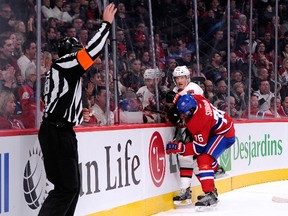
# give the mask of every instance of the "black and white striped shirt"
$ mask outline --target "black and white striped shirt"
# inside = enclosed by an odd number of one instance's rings
[[[92,65],[99,55],[104,46],[110,31],[111,24],[107,22],[103,22],[100,28],[89,42],[87,46],[77,52],[66,55],[56,60],[51,69],[46,75],[44,91],[44,117],[48,117],[51,116],[62,119],[77,126],[82,122],[82,102],[81,98],[82,94],[82,86],[81,77],[90,66]]]

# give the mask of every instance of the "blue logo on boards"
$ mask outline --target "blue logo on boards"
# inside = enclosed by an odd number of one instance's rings
[[[7,153],[1,154],[0,152],[0,213],[10,212],[9,211],[9,153]]]

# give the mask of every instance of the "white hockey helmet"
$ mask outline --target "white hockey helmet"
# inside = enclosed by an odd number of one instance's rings
[[[177,66],[174,70],[172,74],[173,76],[173,78],[181,76],[186,76],[188,80],[189,79],[190,81],[190,72],[188,68],[186,67],[188,66],[183,65],[185,66]]]
[[[144,79],[154,79],[155,77],[155,70],[153,69],[146,69],[144,73]]]

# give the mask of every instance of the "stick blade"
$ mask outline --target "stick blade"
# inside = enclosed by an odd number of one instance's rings
[[[273,196],[272,199],[273,202],[282,203],[288,203],[288,197],[285,197]]]

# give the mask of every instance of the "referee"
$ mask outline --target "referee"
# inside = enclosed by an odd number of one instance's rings
[[[54,189],[50,191],[48,196],[45,200],[39,213],[39,216],[73,216],[79,196],[80,188],[80,177],[78,165],[78,160],[77,141],[73,126],[80,124],[82,120],[82,105],[81,96],[82,92],[81,81],[81,77],[97,58],[102,50],[110,32],[111,23],[113,22],[116,11],[115,5],[111,3],[104,9],[103,16],[103,23],[99,29],[88,43],[88,45],[83,49],[76,38],[65,38],[60,41],[58,48],[58,54],[60,58],[56,60],[51,69],[46,75],[44,91],[44,103],[45,103],[43,120],[39,132],[38,136],[44,159],[44,164],[47,177],[50,182],[54,184]]]

